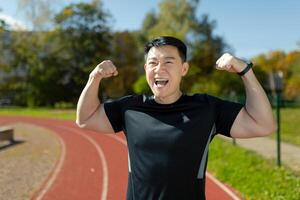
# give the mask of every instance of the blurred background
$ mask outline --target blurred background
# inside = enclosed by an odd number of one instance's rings
[[[91,70],[100,62],[105,59],[112,59],[120,71],[119,76],[103,83],[101,90],[101,97],[113,98],[133,93],[150,92],[144,77],[143,64],[143,46],[146,41],[160,35],[172,35],[180,38],[188,44],[191,69],[182,84],[183,89],[186,93],[205,92],[215,95],[239,99],[244,96],[243,87],[238,76],[214,70],[214,63],[223,52],[230,52],[239,57],[252,60],[255,65],[255,72],[266,90],[271,95],[270,74],[280,72],[283,80],[283,99],[285,103],[299,105],[300,85],[300,54],[299,50],[300,32],[300,2],[294,0],[282,1],[241,1],[235,0],[227,1],[171,0],[138,1],[96,0],[92,1],[24,0],[0,1],[1,38],[0,49],[0,104],[19,106],[74,107]]]
[[[244,88],[239,76],[214,70],[215,61],[226,51],[244,59],[251,60],[254,64],[254,70],[268,95],[280,124],[281,138],[286,144],[291,145],[299,150],[300,140],[300,58],[300,1],[294,0],[261,1],[231,0],[132,0],[128,1],[112,0],[12,0],[8,1],[0,0],[0,115],[23,115],[69,119],[74,120],[76,103],[92,69],[104,59],[112,59],[119,71],[119,76],[102,81],[99,97],[105,100],[135,93],[150,93],[144,74],[144,66],[143,46],[149,40],[161,35],[171,35],[182,39],[188,46],[188,58],[191,68],[182,83],[182,88],[185,93],[206,93],[234,101],[244,102],[245,98]],[[300,165],[291,164],[285,168],[277,168],[274,159],[267,160],[244,150],[229,146],[222,141],[217,140],[212,147],[213,154],[210,158],[209,170],[215,173],[217,177],[229,183],[247,197],[255,199],[300,199]],[[274,142],[275,134],[268,139]]]

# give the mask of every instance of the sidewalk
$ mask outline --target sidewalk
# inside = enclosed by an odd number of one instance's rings
[[[236,139],[236,144],[239,146],[243,147],[243,148],[251,150],[261,155],[266,158],[271,159],[277,159],[277,144],[275,139],[268,138],[266,137],[261,137],[263,138],[240,139]],[[281,142],[281,163],[296,171],[300,172],[300,147],[283,142]],[[233,140],[232,139],[224,137],[225,136],[219,136],[222,138],[231,142]]]

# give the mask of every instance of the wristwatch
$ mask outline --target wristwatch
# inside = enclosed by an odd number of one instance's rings
[[[242,76],[248,72],[253,66],[253,63],[251,62],[247,62],[247,65],[245,69],[240,72],[236,73],[241,76]]]

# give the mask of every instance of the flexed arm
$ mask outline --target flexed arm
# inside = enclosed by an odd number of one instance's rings
[[[114,65],[110,60],[105,60],[96,66],[94,70],[90,73],[88,82],[82,92],[78,101],[77,108],[76,123],[79,127],[97,131],[109,133],[114,133],[113,129],[105,113],[103,105],[100,101],[98,97],[99,86],[102,79],[107,78],[113,76],[117,76],[118,74],[117,68]]]
[[[245,87],[246,95],[246,104],[241,110],[237,116],[231,128],[230,133],[232,137],[237,138],[249,138],[253,137],[266,136],[270,134],[276,130],[277,126],[273,116],[271,106],[266,94],[262,87],[258,81],[252,69],[248,67],[249,70],[243,75],[241,77]],[[225,70],[230,72],[239,73],[243,71],[247,67],[247,63],[242,60],[231,55],[227,53],[220,57],[216,63],[217,69],[221,70]]]

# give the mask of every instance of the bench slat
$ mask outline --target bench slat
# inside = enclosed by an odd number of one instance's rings
[[[13,138],[14,133],[14,129],[11,127],[0,127],[0,140],[10,140],[10,142],[14,142],[14,136]]]

